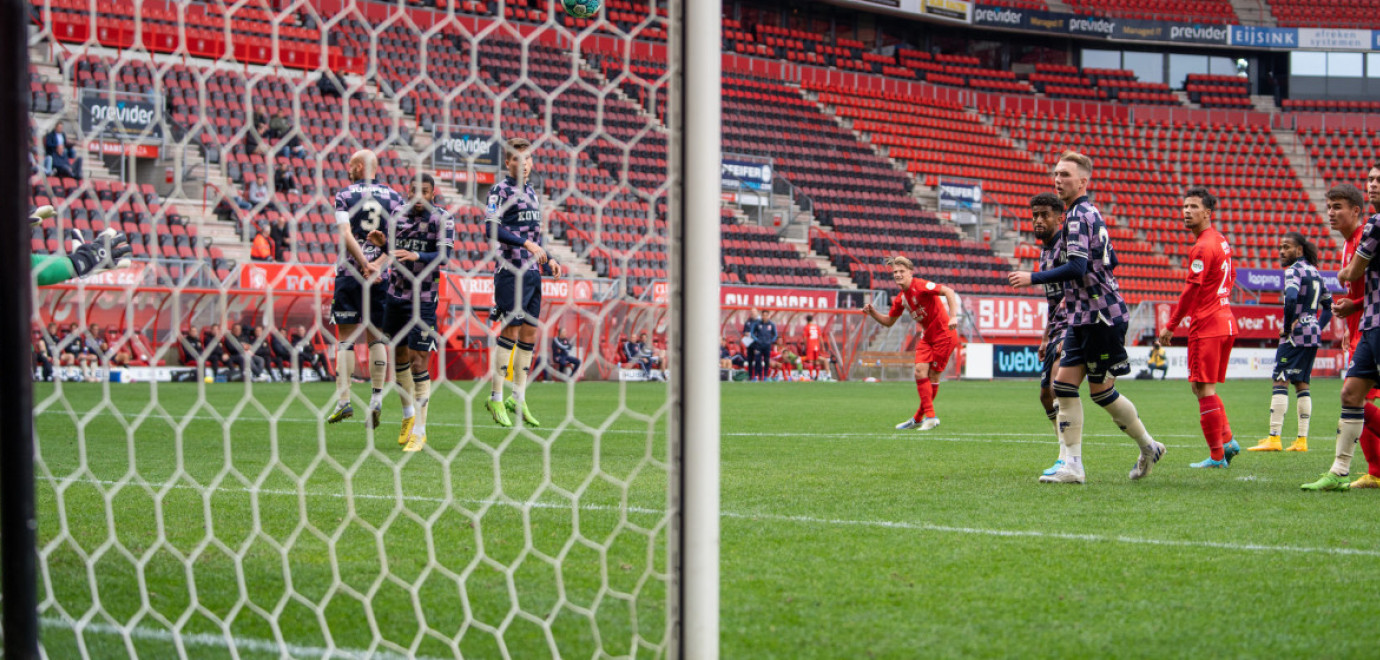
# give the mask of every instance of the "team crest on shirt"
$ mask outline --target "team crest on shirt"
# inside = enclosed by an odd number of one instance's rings
[[[1068,221],[1067,224],[1067,232],[1071,233],[1075,233],[1079,231],[1080,225],[1078,221]]]
[[[1192,262],[1190,268],[1193,273],[1202,273],[1205,267],[1203,262],[1201,259],[1197,259]]]
[[[936,284],[933,282],[928,282],[926,286],[927,291],[928,290],[933,290],[936,288]]]

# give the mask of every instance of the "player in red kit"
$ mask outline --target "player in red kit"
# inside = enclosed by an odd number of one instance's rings
[[[1361,201],[1368,199],[1372,212],[1380,214],[1380,163],[1376,163],[1368,172],[1366,196],[1362,196],[1359,190],[1348,184],[1337,186],[1327,192],[1329,218],[1334,228],[1348,237],[1343,256],[1343,269],[1349,264],[1360,242],[1363,208]],[[1380,409],[1368,402],[1363,408],[1364,429],[1358,441],[1368,462],[1368,472],[1350,484],[1349,488],[1380,488],[1380,435],[1372,430],[1380,427]],[[1359,327],[1365,286],[1364,280],[1344,283],[1347,287],[1347,300],[1334,302],[1334,310],[1345,310],[1348,356],[1354,355],[1360,335]],[[1377,393],[1373,388],[1366,398],[1374,399]],[[1334,206],[1339,217],[1334,221]]]
[[[818,380],[822,351],[822,336],[819,326],[814,322],[813,315],[805,317],[805,349],[802,366],[807,369],[811,380]]]
[[[884,326],[892,327],[905,311],[915,320],[920,337],[916,347],[914,376],[921,404],[913,416],[895,427],[899,430],[917,427],[921,430],[931,430],[941,423],[934,410],[933,403],[939,386],[938,381],[958,343],[957,326],[961,307],[957,294],[948,287],[914,277],[914,264],[906,257],[896,257],[888,260],[895,282],[902,288],[893,301],[888,316],[881,315],[870,302],[864,306],[863,312]],[[941,295],[947,301],[948,309],[955,311],[952,319],[940,299]]]
[[[1231,249],[1225,238],[1212,227],[1212,219],[1218,201],[1206,188],[1190,188],[1185,194],[1183,204],[1184,224],[1197,238],[1189,253],[1189,276],[1184,290],[1160,338],[1162,344],[1171,343],[1174,330],[1186,316],[1190,318],[1188,350],[1189,381],[1200,406],[1200,422],[1210,453],[1209,459],[1190,465],[1195,468],[1226,468],[1240,451],[1239,444],[1234,440],[1222,401],[1215,393],[1216,384],[1224,382],[1236,331],[1236,324],[1230,308],[1230,295],[1234,287],[1235,273],[1231,258]]]

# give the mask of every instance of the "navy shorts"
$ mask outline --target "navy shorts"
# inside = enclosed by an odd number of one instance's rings
[[[382,330],[385,318],[386,284],[378,282],[370,286],[369,296],[366,303],[362,282],[353,274],[337,275],[331,309],[332,318],[337,325],[359,325],[365,320],[376,329]]]
[[[1052,339],[1046,347],[1045,356],[1042,365],[1040,384],[1042,389],[1050,387],[1053,381],[1053,373],[1057,364],[1059,363],[1059,357],[1061,353],[1062,339]]]
[[[1377,367],[1380,360],[1380,329],[1361,330],[1361,336],[1352,355],[1352,365],[1346,374],[1346,378],[1362,378],[1375,382],[1380,382],[1380,371]]]
[[[390,296],[387,300],[384,323],[382,327],[384,334],[401,344],[404,340],[400,333],[406,332],[406,346],[411,350],[433,352],[437,350],[436,315],[436,303],[415,303],[410,300],[395,298]],[[415,308],[417,312],[414,318],[413,312]]]
[[[1273,373],[1273,381],[1293,383],[1309,383],[1317,352],[1318,347],[1298,347],[1285,343],[1281,343],[1276,352],[1276,363]]]
[[[1102,323],[1070,327],[1065,336],[1061,366],[1084,366],[1089,383],[1102,384],[1109,377],[1123,376],[1130,373],[1130,365],[1124,342],[1128,326],[1125,321],[1110,326]]]
[[[518,274],[504,267],[494,275],[494,303],[489,317],[490,323],[498,321],[505,327],[524,325],[537,326],[540,320],[542,296],[541,278],[540,273],[534,270],[526,270],[521,273],[520,284]]]

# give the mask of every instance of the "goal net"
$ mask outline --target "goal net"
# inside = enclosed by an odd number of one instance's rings
[[[41,651],[49,657],[675,657],[683,653],[683,416],[678,373],[690,300],[672,236],[687,212],[677,171],[680,62],[675,7],[661,0],[612,0],[592,19],[574,18],[556,0],[286,1],[34,0],[29,31],[33,149],[30,208],[52,205],[57,214],[31,228],[34,254],[68,255],[112,229],[128,237],[131,265],[32,290],[35,351],[34,403],[38,602]],[[382,303],[356,261],[337,279],[336,266],[352,248],[337,230],[338,193],[356,181],[351,158],[362,149],[377,154],[376,182],[401,196],[400,214],[446,211],[455,228],[450,256],[381,276],[404,299],[402,327],[371,353],[369,320],[348,338],[333,321],[332,304],[351,278],[366,306]],[[541,298],[535,340],[519,333],[502,392],[524,391],[503,427],[488,408],[501,329],[489,314],[503,290],[493,274],[512,265],[485,223],[521,202],[489,195],[508,176],[509,144],[518,137],[532,142],[534,187],[545,249],[564,271],[559,278],[517,268],[516,282]],[[422,374],[430,378],[424,447],[404,453],[403,406],[419,409]],[[397,214],[377,215],[396,260],[437,249],[411,240]],[[340,370],[354,373],[348,396],[354,416],[332,424]],[[380,424],[369,423],[379,355],[386,356]],[[434,179],[430,203],[415,183],[423,172]],[[434,285],[435,319],[419,303]],[[717,162],[717,138],[701,147]],[[522,350],[535,355],[524,375]]]

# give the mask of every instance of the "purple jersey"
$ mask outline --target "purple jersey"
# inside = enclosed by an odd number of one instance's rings
[[[1286,296],[1291,289],[1296,297],[1291,314],[1294,323],[1285,337],[1288,342],[1297,347],[1321,347],[1321,327],[1317,312],[1325,306],[1330,306],[1331,297],[1317,269],[1306,261],[1299,259],[1286,270],[1285,277]]]
[[[370,180],[360,180],[336,194],[334,203],[337,225],[348,222],[350,231],[359,243],[365,257],[370,263],[382,255],[384,249],[367,242],[367,236],[371,231],[378,230],[388,235],[389,231],[388,222],[405,204],[404,198],[393,189]],[[348,252],[343,251],[338,260],[337,275],[344,275],[350,273]]]
[[[540,199],[531,184],[527,183],[519,189],[516,180],[509,175],[490,188],[485,219],[489,223],[496,223],[521,238],[542,245]],[[529,252],[521,246],[507,245],[500,243],[498,253],[499,261],[496,265],[496,271],[504,268],[523,269],[539,271],[539,265]]]
[[[393,218],[395,248],[421,254],[434,253],[435,257],[429,261],[420,260],[410,262],[394,261],[389,274],[389,297],[415,301],[424,304],[436,305],[438,297],[440,272],[454,243],[455,227],[453,217],[444,209],[433,207],[417,212],[414,205],[409,204],[401,208]]]
[[[1065,213],[1065,258],[1081,257],[1087,260],[1087,269],[1082,278],[1065,282],[1064,301],[1070,327],[1078,327],[1100,323],[1110,325],[1129,321],[1129,310],[1119,293],[1119,288],[1112,271],[1116,261],[1105,224],[1100,212],[1086,197],[1082,197]]]
[[[1380,262],[1375,259],[1380,249],[1380,213],[1370,217],[1361,230],[1361,238],[1355,252],[1356,256],[1369,260],[1364,276],[1365,290],[1362,315],[1359,328],[1362,331],[1380,328]]]
[[[1048,282],[1043,284],[1047,301],[1047,335],[1050,342],[1060,340],[1068,326],[1067,312],[1064,307],[1064,282]],[[1048,271],[1063,265],[1067,260],[1064,251],[1064,232],[1062,227],[1042,249],[1040,257],[1040,271]]]

